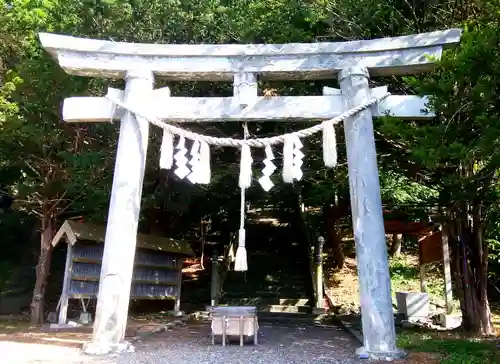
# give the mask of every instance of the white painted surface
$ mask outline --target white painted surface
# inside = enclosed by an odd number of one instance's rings
[[[364,350],[371,355],[392,357],[396,352],[396,337],[392,304],[387,250],[384,227],[372,115],[370,110],[365,110],[344,121],[344,127],[349,175],[349,183],[353,225],[359,280],[359,287],[364,345]],[[354,68],[343,71],[339,77],[340,84],[345,104],[344,108],[348,109],[365,102],[371,97],[368,82],[368,71],[364,68]]]
[[[84,38],[48,33],[40,33],[40,39],[44,47],[51,52],[56,52],[60,50],[69,50],[85,52],[95,52],[123,54],[169,56],[197,56],[201,55],[228,56],[287,55],[309,53],[336,53],[359,52],[370,52],[409,48],[425,47],[458,43],[461,35],[461,29],[451,29],[447,30],[396,37],[389,37],[370,40],[361,40],[342,42],[300,43],[276,44],[198,44],[194,45],[182,44],[153,44],[118,42]]]
[[[137,236],[137,230],[141,203],[141,199],[149,133],[149,124],[146,120],[138,119],[130,113],[126,113],[121,120],[116,160],[106,233],[101,273],[92,341],[85,349],[89,353],[109,352],[115,350],[124,340],[127,320]],[[151,72],[138,70],[128,73],[125,95],[126,101],[134,106],[142,105],[147,102],[153,87],[153,76]]]
[[[458,28],[443,31],[398,37],[335,43],[309,43],[242,45],[181,45],[137,44],[88,39],[45,33],[39,33],[42,46],[57,59],[61,67],[71,74],[105,77],[123,77],[128,69],[148,69],[156,74],[170,79],[215,80],[231,80],[234,74],[241,72],[257,73],[264,77],[277,79],[312,78],[329,78],[342,69],[355,66],[367,67],[373,75],[407,74],[429,70],[433,62],[428,56],[440,58],[443,46],[459,43],[461,32]]]
[[[428,318],[429,314],[429,310],[430,298],[428,293],[418,292],[396,292],[396,298],[398,310],[398,313],[403,314],[406,318],[410,319],[415,318]]]
[[[253,104],[257,101],[258,93],[258,89],[257,76],[252,73],[245,73],[241,72],[234,75],[233,84],[233,96],[240,109],[243,109]]]
[[[73,244],[69,243],[67,245],[67,250],[65,268],[62,291],[60,300],[61,303],[59,308],[58,321],[58,325],[63,325],[67,323],[67,316],[69,297],[69,290],[73,265]]]
[[[247,107],[240,107],[240,98],[226,97],[222,98],[216,97],[191,98],[187,97],[161,97],[153,94],[141,108],[153,117],[174,122],[207,122],[240,121],[309,121],[331,119],[343,113],[341,96],[316,96],[256,97],[254,102],[248,100]],[[124,112],[120,107],[114,108],[111,102],[104,97],[72,97],[65,99],[63,107],[63,119],[68,122],[103,122],[120,119]],[[416,96],[406,96],[392,95],[385,99],[373,111],[374,116],[389,114],[402,119],[428,119],[433,117],[433,113],[427,113],[422,111],[426,106],[427,99]],[[375,91],[373,97],[381,96],[386,92]],[[114,95],[121,95],[113,91]]]

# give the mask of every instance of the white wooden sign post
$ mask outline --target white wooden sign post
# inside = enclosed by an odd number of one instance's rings
[[[434,60],[440,58],[443,47],[460,42],[460,29],[391,38],[335,43],[244,45],[173,45],[121,43],[43,33],[39,36],[44,47],[67,73],[95,77],[126,78],[126,91],[111,89],[107,95],[158,119],[178,122],[285,121],[323,121],[337,117],[345,111],[385,94],[386,88],[369,89],[369,77],[413,74],[432,70]],[[92,341],[84,349],[89,353],[107,353],[127,348],[124,340],[146,155],[148,143],[148,121],[117,106],[106,97],[75,97],[64,100],[63,117],[68,122],[106,122],[110,120],[121,120],[121,124],[109,213],[97,308]],[[373,106],[345,120],[344,125],[346,139],[353,226],[357,253],[364,345],[359,352],[375,358],[400,356],[396,343],[388,266],[372,118],[387,113],[402,119],[426,119],[433,116],[424,112],[426,100],[415,96],[389,96]],[[257,78],[272,79],[330,79],[339,78],[340,90],[325,88],[323,96],[280,97],[257,97]],[[154,77],[172,80],[234,81],[234,97],[213,97],[191,98],[170,96],[168,88],[153,90]]]

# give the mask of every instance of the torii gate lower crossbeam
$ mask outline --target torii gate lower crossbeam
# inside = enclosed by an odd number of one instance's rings
[[[173,115],[183,121],[202,121],[247,119],[252,121],[287,120],[302,120],[310,116],[317,120],[329,120],[340,98],[345,110],[364,103],[376,89],[370,90],[368,84],[368,74],[381,75],[408,74],[431,70],[433,61],[427,54],[439,58],[443,47],[459,42],[461,30],[453,29],[447,31],[376,40],[337,43],[270,45],[135,45],[46,34],[39,35],[43,45],[68,73],[87,76],[122,77],[126,75],[127,83],[124,97],[127,104],[142,109],[155,107],[151,104],[157,93],[170,94],[163,89],[152,92],[153,74],[172,79],[197,80],[223,80],[233,78],[235,86],[235,109],[232,100],[220,99],[221,106],[211,114],[208,105],[214,105],[211,100],[198,100],[190,111],[177,110]],[[101,354],[127,349],[124,339],[146,154],[148,130],[148,122],[122,110],[115,111],[111,104],[101,99],[71,99],[65,106],[65,114],[69,121],[100,121],[121,118],[121,125],[106,236],[96,317],[92,342],[85,346],[88,353]],[[346,141],[353,224],[357,255],[364,342],[364,346],[359,352],[374,358],[398,358],[402,354],[396,347],[389,272],[381,203],[372,117],[384,111],[396,111],[394,117],[421,119],[431,117],[416,109],[425,103],[421,99],[401,97],[379,106],[377,110],[366,110],[344,121]],[[280,98],[269,101],[257,99],[257,77],[260,75],[273,79],[294,78],[324,78],[337,75],[341,86],[340,96],[313,99],[319,105],[328,101],[329,105],[304,115],[305,106],[310,99]],[[159,117],[167,119],[171,116],[168,108],[163,108]],[[274,111],[274,103],[280,106]]]

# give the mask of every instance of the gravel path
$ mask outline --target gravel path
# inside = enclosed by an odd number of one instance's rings
[[[0,339],[0,363],[11,364],[165,364],[303,364],[313,363],[317,364],[336,363],[340,364],[367,363],[356,359],[355,350],[359,345],[348,335],[336,328],[323,328],[293,324],[281,324],[260,323],[259,345],[255,346],[251,344],[240,347],[238,342],[225,347],[220,345],[211,346],[210,327],[206,324],[192,324],[154,335],[135,343],[136,353],[124,353],[117,357],[100,357],[88,356],[81,353],[79,342],[49,342],[40,343],[16,341],[9,341],[7,337]]]
[[[348,364],[365,362],[356,358],[355,350],[359,345],[350,337],[339,329],[291,325],[283,326],[264,324],[260,324],[261,334],[258,346],[248,345],[241,347],[237,344],[233,344],[224,348],[219,345],[211,346],[210,330],[208,325],[190,325],[153,336],[136,345],[136,353],[124,354],[118,358],[118,364],[147,364],[151,363],[202,364],[297,364],[313,363],[317,364],[336,363]]]

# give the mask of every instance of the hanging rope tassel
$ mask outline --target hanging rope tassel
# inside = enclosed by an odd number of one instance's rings
[[[234,269],[236,271],[248,271],[247,254],[246,248],[245,246],[246,232],[244,228],[240,228],[239,231],[239,243],[238,248],[236,252],[235,262]]]
[[[326,121],[323,125],[323,157],[324,163],[327,168],[333,168],[337,166],[337,152],[336,137],[336,133],[334,123],[330,121]]]
[[[163,128],[163,134],[160,152],[160,158],[159,162],[160,166],[160,169],[171,169],[173,164],[173,148],[174,150],[173,143],[174,139],[173,134]]]
[[[246,232],[244,227],[245,219],[245,190],[250,187],[252,179],[252,159],[249,145],[242,145],[240,165],[239,186],[241,190],[240,209],[240,226],[238,236],[238,248],[236,252],[234,271],[247,271],[248,269],[246,245]],[[246,122],[244,125],[244,139],[246,140],[248,136],[248,128]]]

